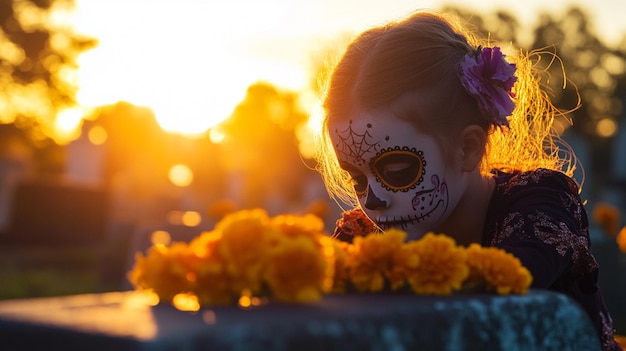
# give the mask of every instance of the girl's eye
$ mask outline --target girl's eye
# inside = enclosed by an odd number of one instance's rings
[[[406,191],[422,181],[425,170],[424,169],[425,162],[423,159],[423,152],[412,149],[404,148],[402,149],[392,149],[385,152],[372,161],[371,165],[374,173],[383,186],[389,190],[396,191]]]
[[[382,166],[382,176],[387,182],[391,184],[400,185],[403,183],[409,182],[414,178],[410,175],[415,174],[414,165],[404,162],[402,163],[396,163],[386,164]]]

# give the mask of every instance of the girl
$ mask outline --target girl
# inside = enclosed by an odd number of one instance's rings
[[[325,116],[318,165],[331,196],[360,208],[381,231],[395,226],[406,231],[410,240],[419,238],[428,232],[445,233],[464,245],[475,243],[502,248],[518,257],[533,275],[533,288],[546,288],[562,292],[577,300],[587,312],[598,332],[604,350],[621,350],[614,340],[611,317],[605,307],[597,284],[598,264],[590,252],[587,217],[580,198],[578,185],[571,177],[575,167],[572,158],[564,157],[551,133],[552,121],[558,114],[540,87],[529,56],[519,55],[513,64],[508,62],[498,46],[485,46],[441,15],[422,11],[400,21],[366,31],[350,44],[333,71],[324,102]]]

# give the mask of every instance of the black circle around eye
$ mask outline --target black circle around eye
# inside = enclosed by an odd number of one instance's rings
[[[353,177],[354,187],[355,190],[358,196],[362,195],[366,193],[368,184],[367,183],[367,177],[363,176],[357,176]]]
[[[415,150],[414,148],[402,147],[404,148],[397,147],[383,150],[370,162],[370,166],[375,175],[377,180],[387,189],[391,191],[407,191],[413,188],[418,184],[422,182],[425,171],[424,167],[426,163],[423,158],[423,152]]]

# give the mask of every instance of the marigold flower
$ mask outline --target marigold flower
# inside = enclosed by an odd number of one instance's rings
[[[324,233],[324,223],[320,218],[314,215],[310,214],[300,216],[300,215],[285,214],[283,215],[279,215],[271,219],[271,225],[275,227],[281,235],[290,237],[292,238],[303,235],[309,237],[314,240],[316,240]]]
[[[191,252],[200,258],[207,257],[214,254],[218,243],[222,236],[221,232],[215,230],[211,231],[206,231],[201,233],[190,241],[188,245]]]
[[[605,202],[601,202],[596,205],[593,209],[592,216],[593,220],[600,226],[606,236],[610,237],[615,237],[618,231],[619,227],[620,216],[619,209],[615,206]]]
[[[340,219],[336,221],[336,226],[333,237],[339,237],[342,233],[351,236],[365,236],[371,233],[379,232],[378,228],[372,220],[368,218],[366,214],[360,209],[354,209],[352,210],[344,211]]]
[[[215,230],[222,233],[216,248],[223,259],[227,272],[233,279],[232,283],[234,291],[241,291],[248,288],[254,293],[260,292],[262,285],[261,279],[269,248],[274,238],[275,232],[270,226],[270,218],[264,210],[260,209],[239,211],[226,216],[216,225]]]
[[[462,284],[469,274],[469,270],[466,264],[466,254],[464,248],[456,245],[454,239],[442,234],[427,233],[424,237],[419,240],[407,243],[408,250],[419,257],[419,265],[412,269],[412,273],[407,280],[414,293],[423,294],[448,295],[461,288]]]
[[[399,252],[406,238],[406,232],[400,230],[392,229],[381,234],[371,234],[363,237],[359,236],[354,239],[354,250],[349,258],[350,275],[352,283],[358,291],[371,292],[377,292],[383,290],[385,286],[385,280],[392,277],[393,259],[394,255]]]
[[[265,277],[268,285],[274,297],[278,300],[286,302],[308,302],[320,300],[323,290],[327,262],[317,244],[309,238],[301,236],[292,238],[283,238],[268,254],[268,262]]]
[[[614,337],[616,342],[623,348],[626,348],[626,336],[620,335],[615,335]]]
[[[493,247],[482,247],[477,244],[471,244],[467,250],[467,261],[473,281],[478,281],[485,282],[488,290],[494,290],[500,294],[507,294],[512,293],[525,294],[532,281],[532,277],[529,271],[523,266],[518,258],[511,254],[501,249]]]
[[[350,280],[350,275],[349,258],[354,250],[354,246],[352,244],[338,240],[331,240],[331,244],[333,245],[334,267],[333,266],[332,285],[330,291],[334,293],[345,293],[347,289],[346,283]]]
[[[616,241],[620,250],[626,253],[626,226],[624,226],[620,231],[618,235],[617,236]]]
[[[222,237],[222,233],[217,231],[203,232],[189,243],[189,248],[196,258],[191,265],[192,272],[195,276],[195,283],[192,290],[197,297],[200,305],[217,305],[232,304],[240,294],[240,290],[236,290],[233,286],[233,280],[227,272],[224,260],[217,249],[218,244]]]
[[[415,250],[420,246],[405,244],[401,248],[393,257],[392,267],[389,273],[389,279],[392,290],[396,290],[401,288],[406,285],[408,278],[417,274],[419,274],[418,268],[420,263],[419,250]]]
[[[255,296],[270,297],[286,302],[305,302],[316,301],[326,292],[344,292],[350,288],[363,292],[395,291],[407,285],[417,294],[448,294],[460,289],[471,272],[470,285],[475,281],[501,294],[526,292],[532,278],[529,273],[514,256],[495,248],[484,248],[474,244],[466,250],[456,244],[453,239],[442,234],[429,233],[420,240],[405,243],[407,233],[398,229],[391,229],[382,233],[370,233],[358,232],[353,244],[334,239],[326,234],[321,219],[313,215],[281,215],[270,218],[263,209],[238,211],[223,218],[212,231],[203,232],[189,243],[175,243],[170,246],[155,245],[144,255],[138,252],[135,265],[127,277],[137,289],[152,290],[160,299],[174,303],[185,302],[185,308],[194,310],[203,305],[215,305],[232,304],[244,298],[248,300]],[[618,237],[622,250],[626,250],[626,227]],[[362,213],[354,212],[350,216],[362,219]]]
[[[158,295],[161,300],[170,301],[178,293],[190,291],[192,286],[193,276],[189,275],[191,263],[193,259],[185,243],[176,242],[169,246],[158,245],[150,248],[146,257],[141,253],[136,253],[136,261],[134,266],[128,274],[128,278],[135,288],[142,289],[151,289]]]

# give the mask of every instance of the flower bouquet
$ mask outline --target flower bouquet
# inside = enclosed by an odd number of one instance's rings
[[[447,235],[430,233],[419,240],[406,242],[406,232],[396,229],[380,232],[352,232],[354,239],[352,243],[338,240],[325,232],[322,220],[314,215],[296,215],[286,214],[270,217],[262,208],[235,212],[225,216],[211,231],[203,232],[188,243],[176,242],[169,245],[154,245],[145,253],[137,252],[135,265],[127,276],[136,289],[149,291],[157,295],[160,300],[175,303],[182,299],[197,309],[201,306],[238,304],[245,307],[271,300],[290,303],[303,303],[317,301],[325,294],[354,292],[367,293],[405,291],[417,294],[445,295],[466,291],[481,291],[502,294],[525,294],[533,278],[517,258],[497,248],[485,248],[478,245],[459,246]],[[352,220],[363,219],[364,213],[347,211],[338,224],[354,226]]]

